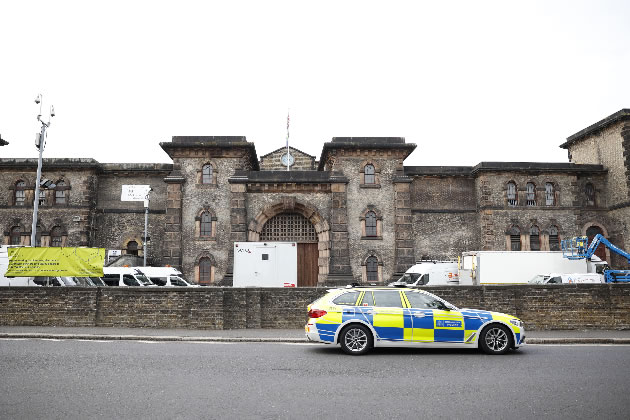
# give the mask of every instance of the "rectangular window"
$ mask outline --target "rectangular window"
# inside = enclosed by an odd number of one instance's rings
[[[380,307],[398,307],[402,308],[402,303],[399,291],[388,291],[376,290],[372,293],[374,294],[375,306]]]

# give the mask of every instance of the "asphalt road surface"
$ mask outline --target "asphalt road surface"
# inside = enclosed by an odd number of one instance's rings
[[[265,418],[327,418],[517,418],[630,418],[630,346],[617,345],[526,346],[505,356],[488,356],[472,350],[378,349],[366,356],[346,356],[338,347],[310,344],[90,341],[18,340],[0,340],[0,419],[45,418]]]

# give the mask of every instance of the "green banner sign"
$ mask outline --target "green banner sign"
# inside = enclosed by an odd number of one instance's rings
[[[48,247],[17,247],[8,249],[9,266],[5,276],[12,277],[68,276],[81,277],[102,277],[105,254],[105,248],[96,248]]]

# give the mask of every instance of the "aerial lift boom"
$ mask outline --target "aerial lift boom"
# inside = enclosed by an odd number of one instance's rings
[[[593,239],[589,245],[587,236],[576,237],[561,241],[563,257],[570,259],[590,259],[594,254],[599,245],[602,244],[611,251],[625,258],[630,265],[630,253],[629,253],[614,245],[601,234],[597,234]],[[630,282],[630,270],[617,270],[605,269],[604,272],[605,279],[607,283],[618,282]]]

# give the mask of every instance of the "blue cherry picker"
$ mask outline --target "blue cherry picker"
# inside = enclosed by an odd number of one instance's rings
[[[576,237],[562,241],[561,244],[564,257],[572,260],[579,259],[585,259],[589,260],[594,254],[599,245],[603,245],[613,252],[627,259],[630,264],[630,254],[609,242],[603,235],[597,234],[588,245],[588,237],[584,236]],[[630,282],[630,270],[613,270],[606,267],[603,272],[606,283],[625,282]]]

